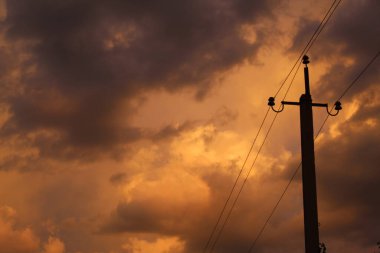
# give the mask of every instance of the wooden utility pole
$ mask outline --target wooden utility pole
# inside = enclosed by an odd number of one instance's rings
[[[313,118],[312,109],[312,100],[310,92],[308,68],[307,65],[308,61],[304,56],[303,62],[305,65],[304,71],[305,83],[305,93],[300,98],[300,115],[302,162],[302,171],[303,193],[304,217],[305,243],[305,253],[319,253],[319,234],[318,223],[317,200],[316,184],[315,167],[314,146]]]
[[[309,75],[308,68],[309,58],[305,55],[302,60],[302,63],[305,64],[304,70],[305,86],[305,93],[301,95],[299,102],[293,102],[281,101],[282,106],[280,110],[273,109],[274,104],[275,105],[273,97],[269,98],[268,105],[276,112],[280,112],[284,109],[284,105],[298,105],[300,109],[301,145],[302,157],[302,174],[303,196],[304,218],[305,248],[305,253],[319,253],[320,251],[317,203],[316,176],[315,171],[314,143],[313,120],[312,106],[321,107],[325,107],[330,115],[335,116],[342,109],[339,100],[335,104],[335,110],[338,111],[334,114],[331,114],[328,109],[328,104],[312,103],[311,93],[310,95]]]

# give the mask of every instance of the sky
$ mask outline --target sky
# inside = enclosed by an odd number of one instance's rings
[[[274,95],[333,1],[290,0],[185,0],[181,1],[123,0],[0,0],[0,253],[201,253],[204,248],[237,176],[243,171],[237,187],[247,180],[213,253],[247,252],[300,162],[299,112],[297,107],[287,107],[278,115],[255,164],[251,166],[275,114],[271,110],[243,169],[243,163],[268,108],[267,98]],[[328,252],[375,252],[380,236],[380,168],[380,61],[378,58],[341,100],[343,109],[338,116],[329,118],[315,144],[320,241],[326,244]],[[376,0],[343,0],[308,53],[312,101],[332,104],[380,49],[380,2]],[[304,251],[302,192],[301,176],[298,172],[252,252],[263,253]],[[302,66],[285,99],[296,102],[304,91]],[[314,128],[316,133],[326,116],[325,109],[314,108]],[[278,93],[277,103],[282,99],[290,81]]]

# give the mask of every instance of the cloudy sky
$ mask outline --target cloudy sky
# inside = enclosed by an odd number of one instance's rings
[[[202,253],[267,110],[267,98],[274,95],[333,1],[290,0],[164,0],[160,1],[146,0],[0,0],[0,248],[2,253]],[[329,118],[316,144],[316,157],[320,235],[329,252],[373,252],[380,237],[380,155],[380,59],[377,59],[341,101],[344,109],[337,117]],[[214,253],[247,252],[300,161],[299,113],[297,108],[288,107],[278,116],[218,242],[214,246]],[[310,50],[310,82],[314,101],[333,104],[343,91],[380,49],[380,2],[376,0],[343,0]],[[253,253],[304,252],[301,174],[297,174],[266,229],[256,244]],[[244,169],[238,188],[246,176],[275,113],[270,112]],[[297,75],[286,100],[297,101],[303,90],[302,68]],[[314,112],[315,129],[319,128],[326,116],[326,110],[316,108]],[[279,101],[285,92],[288,81],[277,97]]]

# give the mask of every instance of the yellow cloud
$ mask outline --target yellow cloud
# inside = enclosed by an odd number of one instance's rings
[[[16,212],[13,208],[6,206],[0,207],[0,246],[1,252],[24,253],[37,253],[39,246],[39,240],[30,228],[23,228],[19,229],[15,228],[14,224],[14,220],[16,216]]]
[[[184,251],[184,242],[177,237],[171,237],[159,238],[153,241],[150,241],[137,238],[133,237],[135,238],[130,238],[128,242],[123,245],[122,247],[125,252],[132,253],[180,253]]]
[[[50,236],[48,240],[49,241],[45,243],[43,252],[41,253],[64,253],[65,251],[65,246],[63,242],[58,238]]]

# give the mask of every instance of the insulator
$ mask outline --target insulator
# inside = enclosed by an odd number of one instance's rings
[[[307,55],[304,55],[302,59],[302,63],[305,64],[306,64],[310,63],[309,58]]]
[[[274,97],[269,97],[268,101],[268,105],[272,107],[275,105],[275,101],[274,103],[275,99]]]
[[[335,110],[340,111],[338,110],[342,110],[341,102],[340,101],[336,101],[338,102],[335,102]]]

